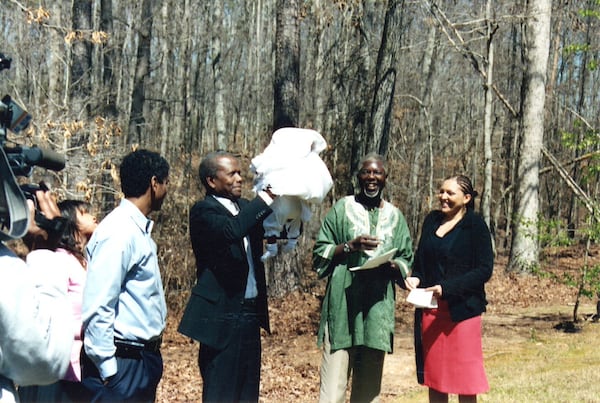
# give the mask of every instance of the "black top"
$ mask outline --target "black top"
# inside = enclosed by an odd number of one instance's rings
[[[476,316],[485,311],[487,303],[484,285],[490,278],[492,274],[494,260],[490,232],[482,217],[469,209],[463,218],[443,238],[434,234],[441,224],[444,217],[443,213],[438,210],[431,212],[424,220],[422,231],[415,257],[412,276],[420,278],[420,287],[430,287],[438,284],[442,286],[442,298],[448,302],[452,320],[456,322]]]

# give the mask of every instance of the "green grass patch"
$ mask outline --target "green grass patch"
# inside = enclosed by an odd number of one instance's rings
[[[579,332],[569,333],[553,328],[560,323],[542,320],[532,324],[531,318],[539,315],[543,318],[542,311],[510,313],[510,326],[503,326],[499,332],[498,322],[486,329],[484,315],[484,349],[485,365],[491,391],[478,397],[478,401],[499,403],[510,402],[551,402],[555,403],[588,402],[600,402],[600,349],[598,345],[600,338],[600,323],[585,321],[577,324]],[[411,389],[393,401],[399,403],[428,402],[428,395],[426,386],[419,389]],[[561,308],[561,317],[568,318],[568,308]],[[458,402],[457,396],[450,395],[450,402]],[[546,312],[556,312],[556,309],[545,307]],[[501,318],[502,314],[496,315]]]
[[[524,341],[512,346],[509,354],[495,354],[490,351],[485,362],[491,389],[489,393],[480,396],[480,402],[600,402],[600,383],[597,378],[600,373],[600,350],[597,345],[600,334],[600,324],[584,323],[579,333],[566,333],[558,331],[544,333],[535,340]]]

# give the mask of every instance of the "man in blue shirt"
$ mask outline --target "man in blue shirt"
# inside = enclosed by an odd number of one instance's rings
[[[156,245],[151,237],[153,221],[146,217],[153,211],[159,210],[167,193],[169,165],[159,154],[146,150],[138,150],[126,155],[120,166],[121,187],[125,197],[117,208],[107,215],[98,226],[87,246],[89,263],[86,285],[84,290],[82,311],[84,342],[84,352],[82,360],[82,382],[92,393],[92,401],[122,401],[151,402],[155,400],[157,386],[162,375],[163,365],[160,349],[161,337],[166,322],[166,305],[158,263]]]

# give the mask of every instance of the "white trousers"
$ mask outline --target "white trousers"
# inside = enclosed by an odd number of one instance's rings
[[[346,392],[350,376],[352,376],[350,402],[379,402],[379,396],[381,388],[382,375],[385,352],[363,346],[359,346],[338,350],[332,352],[329,340],[328,327],[326,327],[324,340],[320,373],[320,390],[319,403],[343,403],[346,399]]]

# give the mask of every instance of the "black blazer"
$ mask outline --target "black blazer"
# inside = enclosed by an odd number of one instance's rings
[[[412,275],[420,279],[420,287],[428,287],[438,284],[442,286],[442,296],[448,303],[452,320],[456,322],[473,317],[485,312],[487,303],[484,285],[491,277],[493,270],[494,259],[490,233],[484,219],[469,208],[462,220],[452,229],[454,238],[448,249],[434,254],[425,252],[424,244],[434,236],[443,219],[443,213],[437,210],[430,213],[425,219],[423,224],[421,238],[416,252]]]
[[[178,328],[179,332],[202,343],[218,349],[226,347],[229,342],[233,325],[242,309],[249,268],[242,238],[249,235],[258,291],[257,306],[261,326],[269,331],[269,325],[264,265],[260,259],[263,252],[263,239],[264,233],[262,222],[272,211],[259,196],[251,201],[243,199],[237,200],[241,211],[235,217],[217,200],[212,195],[207,195],[204,200],[197,202],[190,211],[190,236],[196,260],[197,274],[197,282],[194,287]]]

